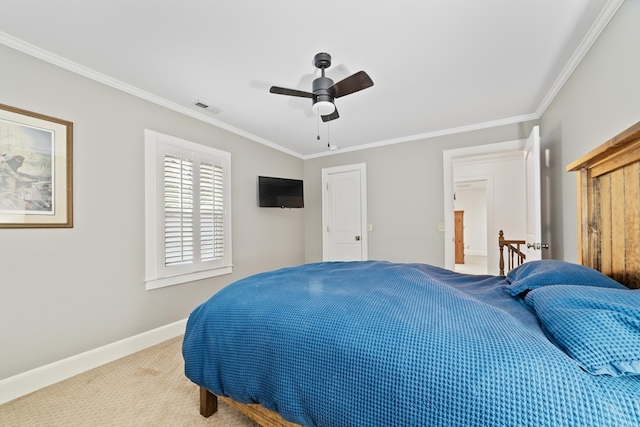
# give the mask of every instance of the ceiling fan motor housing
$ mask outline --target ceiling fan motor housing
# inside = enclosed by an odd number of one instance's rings
[[[333,85],[334,84],[333,80],[327,77],[323,76],[314,80],[313,83],[312,90],[314,94],[320,94],[329,93],[327,89]]]
[[[334,97],[328,90],[334,83],[332,79],[323,76],[314,80],[313,85],[313,104],[320,101],[324,101],[333,103]]]

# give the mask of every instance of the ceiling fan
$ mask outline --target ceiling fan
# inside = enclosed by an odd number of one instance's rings
[[[331,79],[325,76],[325,69],[330,67],[331,63],[331,56],[327,53],[317,53],[314,58],[314,65],[321,70],[321,76],[313,81],[312,92],[308,92],[274,86],[270,87],[270,93],[299,97],[312,98],[312,110],[317,114],[321,115],[323,122],[331,121],[340,117],[334,103],[334,99],[360,91],[369,87],[373,86],[373,82],[366,72],[360,71],[336,83]]]

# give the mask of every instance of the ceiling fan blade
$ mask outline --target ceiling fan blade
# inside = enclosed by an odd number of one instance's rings
[[[335,98],[338,98],[373,86],[373,82],[366,72],[360,71],[334,84],[327,89]]]
[[[339,116],[337,108],[336,108],[332,114],[321,116],[323,122],[327,122],[339,118]]]
[[[298,97],[311,98],[313,97],[313,93],[301,91],[293,89],[284,88],[275,86],[270,87],[270,93],[292,96]]]

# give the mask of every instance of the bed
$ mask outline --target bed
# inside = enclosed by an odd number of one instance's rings
[[[194,310],[189,318],[183,345],[186,375],[200,387],[200,410],[205,417],[215,412],[218,396],[265,426],[299,425],[318,426],[640,426],[640,291],[630,289],[640,287],[635,248],[624,249],[624,255],[600,255],[609,245],[618,250],[625,245],[610,243],[616,231],[607,233],[609,204],[599,201],[603,193],[615,199],[618,186],[633,200],[630,188],[636,185],[635,201],[638,197],[638,157],[629,154],[637,144],[639,124],[607,143],[609,147],[570,166],[580,172],[580,206],[588,207],[588,225],[580,233],[581,265],[553,260],[527,262],[503,276],[470,276],[424,264],[403,264],[378,261],[309,264],[258,274],[229,285]],[[608,184],[602,177],[622,169],[622,186]],[[622,214],[631,231],[638,215],[627,208]],[[626,160],[606,169],[601,166],[622,153]]]

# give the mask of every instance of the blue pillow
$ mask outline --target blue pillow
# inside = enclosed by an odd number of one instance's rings
[[[508,293],[515,296],[523,292],[546,286],[560,284],[590,286],[609,288],[626,289],[623,285],[617,282],[594,269],[580,265],[557,260],[539,260],[525,263],[509,271],[505,280],[511,284],[506,287]]]
[[[534,310],[545,332],[552,341],[589,373],[596,375],[622,376],[627,375],[640,375],[640,290],[599,288],[570,285],[559,285],[532,290],[527,294],[524,301]]]

